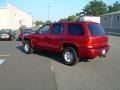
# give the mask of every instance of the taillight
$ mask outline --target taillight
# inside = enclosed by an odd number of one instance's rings
[[[93,48],[93,47],[89,42],[87,45],[87,48]]]
[[[92,41],[90,38],[87,42],[87,48],[93,48]]]

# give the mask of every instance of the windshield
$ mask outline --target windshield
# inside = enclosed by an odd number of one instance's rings
[[[98,24],[94,24],[96,23],[92,24],[88,24],[88,27],[92,36],[94,36],[105,35],[105,32],[103,28]]]
[[[2,29],[0,32],[1,33],[8,33],[12,30],[8,29]]]
[[[24,29],[26,30],[22,30],[21,33],[22,34],[28,33],[32,33],[33,31],[30,29]]]

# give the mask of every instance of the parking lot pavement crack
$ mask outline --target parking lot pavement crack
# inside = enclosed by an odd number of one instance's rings
[[[57,88],[58,87],[56,79],[55,68],[53,63],[55,62],[51,61],[51,68],[50,66],[52,73],[53,71],[53,73],[55,84],[56,87],[55,86],[55,90],[59,90]]]

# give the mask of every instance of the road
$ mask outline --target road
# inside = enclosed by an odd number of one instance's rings
[[[55,81],[54,74],[51,70],[50,65],[51,67],[51,62],[48,58],[38,55],[35,54],[31,55],[27,55],[22,52],[21,43],[22,42],[10,41],[1,41],[0,44],[0,59],[5,59],[5,62],[1,65],[0,66],[0,90],[56,90],[56,85]]]
[[[63,64],[61,60],[59,55],[57,55],[45,52],[38,52],[38,51],[33,54],[29,55],[24,54],[23,51],[21,42],[17,41],[0,41],[0,59],[5,60],[0,66],[0,90],[120,90],[120,77],[119,79],[120,73],[120,38],[116,36],[111,36],[110,34],[109,38],[109,42],[111,46],[111,47],[110,51],[106,58],[99,58],[99,57],[93,60],[89,60],[89,62],[79,62],[77,65],[73,66],[67,66]]]

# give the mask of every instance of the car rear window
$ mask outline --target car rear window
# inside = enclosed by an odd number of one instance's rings
[[[71,35],[83,35],[84,33],[84,32],[83,28],[81,24],[73,23],[69,24],[68,25],[68,34]]]
[[[92,36],[94,36],[105,35],[105,32],[103,28],[101,28],[103,27],[98,24],[88,24],[88,27]]]

